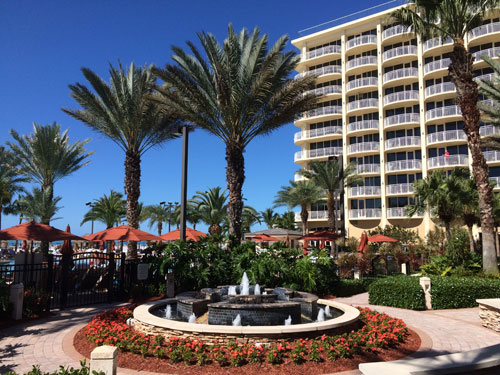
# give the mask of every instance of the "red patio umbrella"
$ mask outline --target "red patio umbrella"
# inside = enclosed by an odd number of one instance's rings
[[[340,237],[338,234],[325,230],[320,230],[302,237],[300,239],[308,240],[323,241],[334,241]]]
[[[290,239],[288,234],[286,237],[286,241],[285,243],[286,247],[289,247],[290,245]]]
[[[124,241],[161,241],[162,238],[146,232],[140,230],[127,225],[122,225],[120,226],[114,227],[92,234],[85,236],[84,235],[84,239],[90,241],[113,241],[117,240]]]
[[[70,240],[64,240],[60,253],[63,254],[73,255],[73,250],[72,245]],[[66,232],[69,233],[70,233],[70,225],[68,224],[66,228]]]
[[[55,228],[49,225],[33,222],[27,222],[4,230],[0,232],[6,234],[12,238],[9,239],[32,241],[41,241],[48,242],[64,240],[83,240],[83,238],[75,235]]]
[[[186,239],[188,240],[199,241],[201,236],[202,237],[206,237],[206,234],[204,233],[191,228],[186,227]],[[176,230],[166,233],[160,236],[160,240],[168,241],[172,241],[179,240],[180,238],[180,231],[181,230],[177,229]]]
[[[368,234],[367,236],[366,232],[363,232],[360,239],[360,242],[357,248],[357,251],[362,253],[366,252],[369,248],[368,241]]]
[[[368,237],[368,241],[373,242],[397,242],[399,241],[395,239],[381,234],[378,234]]]
[[[257,242],[278,242],[279,240],[278,238],[264,234],[259,234],[261,235],[257,235],[251,238],[250,237],[250,241]]]

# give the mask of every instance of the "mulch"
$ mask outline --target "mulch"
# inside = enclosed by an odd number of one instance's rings
[[[182,363],[174,364],[167,360],[163,360],[152,357],[143,358],[142,355],[119,351],[118,358],[118,367],[127,368],[134,370],[192,375],[210,374],[217,375],[233,375],[237,374],[250,375],[264,374],[269,375],[285,374],[296,375],[304,375],[304,370],[311,374],[324,374],[357,369],[360,363],[397,360],[407,356],[417,351],[421,344],[421,340],[416,332],[409,330],[409,335],[404,342],[395,348],[379,349],[375,352],[368,352],[355,356],[350,359],[341,359],[316,363],[308,361],[300,365],[295,364],[288,359],[281,365],[273,365],[266,362],[259,364],[248,364],[241,367],[221,367],[217,364],[211,364],[202,366],[194,365],[189,366]],[[97,346],[85,338],[82,327],[74,337],[74,346],[76,350],[87,358],[90,358],[90,353]]]

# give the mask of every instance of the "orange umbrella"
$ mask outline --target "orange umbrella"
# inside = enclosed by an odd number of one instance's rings
[[[33,222],[27,222],[4,230],[0,232],[6,234],[12,239],[16,240],[37,241],[41,241],[48,242],[64,240],[83,240],[83,238],[70,233],[59,230],[49,225]]]
[[[127,225],[120,225],[122,226],[113,227],[90,235],[84,236],[84,239],[90,241],[112,241],[116,240],[125,241],[161,241],[161,238],[152,234],[145,232]]]
[[[64,240],[60,253],[63,254],[73,255],[73,250],[72,245],[70,240]],[[67,233],[70,233],[70,226],[68,223],[66,230]]]
[[[288,234],[286,237],[286,244],[285,242],[286,247],[289,247],[290,245],[290,239]]]
[[[368,237],[368,241],[373,242],[397,242],[399,241],[395,239],[381,234],[377,234],[370,237]]]
[[[206,234],[204,233],[191,228],[186,228],[186,239],[188,240],[199,241],[201,236],[202,237],[206,237]],[[160,240],[171,241],[179,240],[180,238],[180,230],[178,229],[167,233],[160,236]]]
[[[257,242],[278,242],[279,240],[278,238],[264,234],[259,234],[261,235],[257,235],[254,237],[250,238],[250,241]]]
[[[368,241],[368,237],[366,233],[367,232],[363,232],[361,236],[360,242],[356,250],[362,253],[366,252],[369,248]]]

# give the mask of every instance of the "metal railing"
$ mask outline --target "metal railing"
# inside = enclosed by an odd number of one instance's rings
[[[316,219],[327,219],[328,217],[328,211],[309,211],[309,219],[315,220]]]
[[[448,68],[451,63],[451,59],[449,58],[445,58],[439,60],[433,61],[426,64],[425,63],[424,70],[424,74],[427,74],[437,70],[446,69]]]
[[[479,132],[482,137],[484,137],[495,134],[500,134],[500,127],[491,125],[484,125],[480,127]]]
[[[349,210],[349,215],[350,219],[377,219],[381,217],[382,213],[381,209],[353,209]]]
[[[449,130],[445,131],[442,131],[428,134],[427,137],[427,144],[431,144],[449,141],[466,140],[466,135],[463,130]]]
[[[386,186],[386,194],[389,195],[400,195],[409,194],[413,193],[414,189],[413,187],[413,183],[404,183],[402,184],[390,184]]]
[[[486,80],[487,81],[491,81],[495,73],[486,73],[488,74],[483,74],[476,77],[475,78],[476,81]]]
[[[346,67],[347,71],[348,70],[364,65],[377,65],[377,57],[375,56],[362,56],[348,61]]]
[[[384,62],[392,58],[393,58],[406,55],[417,55],[417,46],[411,45],[405,45],[407,46],[402,46],[394,48],[388,50],[383,53],[383,60]]]
[[[297,172],[294,175],[294,181],[300,181],[307,180],[303,175]]]
[[[380,171],[380,164],[359,164],[356,166],[356,170],[358,174],[368,174],[379,173]]]
[[[500,32],[500,22],[492,22],[494,23],[489,23],[475,28],[470,31],[472,32],[469,32],[469,41],[470,41],[481,36],[493,33]]]
[[[373,107],[378,107],[378,99],[374,98],[367,98],[365,99],[361,99],[350,102],[347,105],[347,110],[350,111],[358,109]]]
[[[425,88],[425,96],[426,98],[430,96],[436,95],[442,93],[453,92],[457,91],[455,85],[451,82],[444,82],[442,83],[433,85]]]
[[[410,170],[420,170],[421,168],[421,160],[419,159],[414,159],[410,160],[401,160],[389,162],[386,163],[386,171],[389,172],[399,171]]]
[[[322,95],[335,94],[333,93],[340,94],[342,93],[342,86],[338,85],[328,85],[330,86],[326,86],[307,91],[308,94]]]
[[[451,105],[447,106],[441,107],[436,108],[426,111],[426,121],[432,120],[438,118],[452,116],[461,116],[462,114],[460,108],[456,105]]]
[[[357,186],[349,188],[349,196],[351,197],[368,196],[379,196],[381,193],[381,187],[379,186]]]
[[[365,130],[378,129],[379,125],[379,124],[378,120],[366,120],[362,121],[358,121],[351,123],[349,123],[347,127],[347,131],[348,133],[357,131],[361,130]]]
[[[387,117],[384,120],[384,127],[388,127],[401,124],[412,123],[419,123],[420,119],[420,117],[419,113],[407,113],[403,114],[400,114]]]
[[[362,77],[364,78],[359,78],[352,81],[348,82],[346,87],[347,91],[359,88],[370,86],[377,86],[378,84],[378,79],[375,77]]]
[[[323,107],[320,107],[306,112],[306,117],[312,117],[324,115],[335,114],[342,114],[342,107],[340,106],[327,106]]]
[[[500,151],[484,151],[483,154],[487,162],[496,162],[500,161]]]
[[[325,147],[327,148],[322,148],[311,150],[303,150],[295,153],[295,160],[300,160],[310,158],[314,158],[328,156],[334,156],[341,155],[342,153],[342,147]]]
[[[432,48],[438,47],[449,44],[452,44],[453,42],[451,38],[448,38],[443,41],[440,36],[436,38],[430,39],[424,42],[423,49],[425,51],[426,51]]]
[[[497,56],[500,52],[500,47],[495,47],[491,48],[478,51],[472,54],[475,60],[475,62],[481,61],[482,60],[482,56],[485,55],[491,58],[497,57]]]
[[[457,154],[453,155],[444,156],[446,155],[434,157],[429,158],[427,162],[428,168],[434,168],[452,166],[468,166],[468,156],[463,154]]]
[[[402,25],[398,24],[387,29],[382,32],[382,40],[384,40],[390,37],[403,34],[408,32],[408,28]]]
[[[387,208],[387,217],[390,218],[410,218],[406,213],[406,208],[404,207],[389,207],[391,208]],[[416,218],[423,217],[423,215],[418,213],[415,213],[412,217],[412,218]]]
[[[339,45],[331,45],[316,49],[306,52],[306,60],[312,59],[321,56],[328,54],[340,54],[341,52],[341,46]]]
[[[361,35],[347,41],[346,46],[346,50],[348,50],[361,45],[370,44],[377,44],[377,36],[375,35]]]
[[[419,99],[419,92],[416,90],[409,90],[405,91],[395,92],[384,96],[384,105],[386,105],[400,101],[417,100]]]
[[[407,136],[405,137],[399,137],[385,140],[385,148],[388,149],[396,148],[401,147],[416,146],[420,146],[421,142],[420,141],[420,137],[418,136]]]
[[[363,152],[375,151],[379,151],[380,147],[380,143],[378,142],[360,142],[362,143],[357,143],[349,145],[348,148],[348,154]]]
[[[383,82],[385,83],[389,82],[393,80],[405,78],[418,78],[418,69],[413,67],[408,67],[410,68],[404,68],[395,70],[388,72],[383,75]]]
[[[295,135],[294,139],[296,140],[312,138],[317,137],[334,134],[342,134],[342,130],[343,130],[341,126],[327,126],[329,127],[318,128],[316,129],[306,130],[299,132],[295,133]]]
[[[319,75],[319,76],[328,74],[341,73],[342,69],[340,65],[328,65],[330,66],[326,66],[308,71],[298,74],[297,77],[302,77],[310,75]]]
[[[489,177],[489,180],[494,182],[497,184],[494,186],[495,190],[496,188],[500,188],[500,177]]]

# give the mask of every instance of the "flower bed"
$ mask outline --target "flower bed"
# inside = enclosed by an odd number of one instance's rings
[[[324,335],[318,340],[306,340],[302,339],[291,342],[283,342],[267,347],[256,345],[233,343],[225,345],[218,344],[206,345],[202,341],[177,338],[165,339],[161,336],[150,336],[136,332],[126,324],[127,319],[132,317],[132,307],[120,307],[96,316],[84,329],[83,333],[87,340],[97,345],[110,345],[118,347],[122,352],[129,352],[141,355],[145,357],[155,357],[171,363],[178,363],[182,362],[187,365],[197,365],[218,364],[222,366],[239,366],[267,362],[271,364],[279,364],[285,362],[291,362],[295,363],[333,361],[354,356],[366,352],[374,352],[387,348],[392,348],[403,342],[408,334],[408,329],[403,321],[369,309],[360,309],[362,321],[364,325],[361,329],[339,336],[328,336]]]

